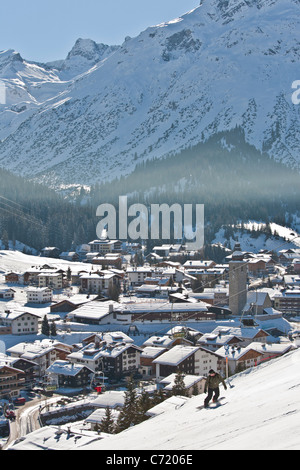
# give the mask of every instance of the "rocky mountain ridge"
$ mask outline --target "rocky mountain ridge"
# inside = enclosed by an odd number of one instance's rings
[[[170,22],[148,28],[134,38],[127,38],[121,46],[98,45],[92,40],[79,39],[65,60],[45,65],[28,63],[13,51],[0,52],[0,78],[7,88],[7,101],[0,106],[0,165],[24,176],[33,177],[54,187],[76,183],[89,185],[98,181],[106,181],[132,172],[137,163],[174,154],[208,139],[216,133],[240,127],[244,130],[247,142],[275,159],[298,170],[300,165],[299,107],[292,103],[292,82],[298,78],[298,66],[300,53],[299,0],[257,0],[236,2],[232,0],[206,0],[193,10]]]

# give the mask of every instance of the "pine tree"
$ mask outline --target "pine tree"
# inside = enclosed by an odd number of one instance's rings
[[[125,400],[124,405],[118,417],[116,425],[116,432],[118,433],[124,430],[137,423],[137,412],[136,414],[137,399],[136,392],[134,386],[134,382],[131,376],[127,386],[127,390],[125,393]]]
[[[45,336],[49,336],[50,332],[50,329],[48,320],[46,314],[43,319],[42,324],[41,333],[45,335]]]
[[[120,289],[114,284],[110,283],[108,289],[108,297],[112,300],[117,302],[119,301]]]
[[[56,336],[57,334],[56,325],[54,321],[51,322],[50,331],[50,335],[52,336]]]
[[[6,230],[3,230],[2,235],[2,244],[4,245],[4,249],[7,250],[9,249],[9,239],[8,234]]]
[[[141,394],[138,398],[137,403],[137,422],[139,423],[148,419],[150,417],[146,415],[146,413],[152,406],[150,398],[148,393],[143,389]]]
[[[161,389],[155,390],[155,391],[153,395],[152,402],[152,406],[154,406],[162,402],[166,399],[166,397],[163,391],[163,389],[159,388]]]
[[[176,375],[174,380],[174,384],[172,388],[172,393],[173,395],[177,395],[186,396],[187,394],[187,393],[184,382],[184,374],[179,370]]]
[[[105,417],[102,420],[99,426],[99,430],[100,432],[104,432],[109,434],[113,434],[114,432],[115,427],[113,417],[112,419],[112,414],[111,410],[107,405],[105,413]]]

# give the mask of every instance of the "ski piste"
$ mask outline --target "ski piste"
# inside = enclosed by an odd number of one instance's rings
[[[225,398],[226,397],[221,397],[217,399],[219,400],[213,401],[206,406],[204,404],[197,407],[197,410],[208,409],[218,408],[219,407],[225,404],[226,403],[221,403]]]

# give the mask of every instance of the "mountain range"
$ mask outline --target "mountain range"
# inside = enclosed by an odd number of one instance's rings
[[[134,38],[127,37],[122,45],[111,46],[96,43],[90,39],[78,39],[66,59],[46,64],[28,62],[13,50],[0,52],[0,79],[6,90],[6,101],[0,105],[0,165],[13,172],[45,183],[55,188],[72,184],[90,185],[128,176],[141,164],[155,160],[180,155],[184,158],[184,152],[210,140],[215,134],[222,133],[221,149],[231,150],[225,134],[237,128],[242,129],[246,143],[273,159],[298,172],[300,167],[300,138],[299,133],[300,107],[292,102],[292,83],[299,78],[300,37],[299,0],[205,0],[191,11],[169,22],[147,28]],[[195,166],[201,166],[201,158],[195,157]],[[223,162],[226,167],[226,153]]]

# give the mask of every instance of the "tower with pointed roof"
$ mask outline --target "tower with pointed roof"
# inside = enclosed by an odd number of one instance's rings
[[[248,275],[247,262],[243,258],[243,254],[241,251],[240,244],[236,243],[234,249],[231,261],[229,261],[229,307],[233,315],[241,315],[247,300],[247,273]]]

